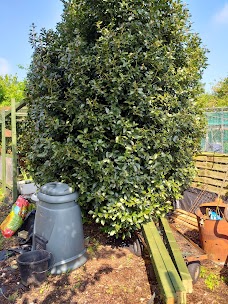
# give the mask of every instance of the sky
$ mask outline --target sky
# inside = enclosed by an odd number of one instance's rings
[[[0,75],[8,74],[17,75],[19,80],[21,80],[26,77],[26,71],[19,68],[20,65],[27,68],[31,62],[32,50],[29,40],[29,33],[32,23],[36,24],[37,33],[43,27],[47,29],[55,28],[57,22],[61,21],[61,17],[63,6],[61,0],[0,0]],[[198,33],[202,40],[202,45],[209,50],[208,56],[208,67],[204,72],[202,81],[205,85],[206,92],[210,92],[212,87],[219,81],[228,76],[228,0],[182,0],[186,4],[190,12],[193,31]]]

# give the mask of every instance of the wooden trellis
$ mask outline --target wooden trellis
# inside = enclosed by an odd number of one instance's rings
[[[15,99],[11,99],[11,106],[9,110],[2,110],[0,120],[1,125],[2,129],[2,137],[1,160],[1,169],[2,177],[1,175],[2,189],[5,195],[7,187],[12,189],[13,198],[13,202],[15,202],[17,198],[18,193],[17,192],[17,168],[18,164],[17,153],[17,132],[16,123],[18,119],[27,115],[26,101],[22,101],[16,105]],[[7,159],[12,158],[12,178],[11,182],[7,182]],[[6,150],[6,138],[8,137],[12,138],[12,154],[8,154]],[[6,119],[11,116],[11,129],[6,128]]]

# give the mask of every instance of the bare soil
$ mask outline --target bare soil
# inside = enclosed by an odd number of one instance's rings
[[[67,273],[59,275],[48,275],[46,280],[38,287],[26,287],[22,285],[19,271],[17,267],[16,256],[11,257],[4,261],[0,262],[0,304],[6,304],[12,303],[19,304],[50,304],[54,303],[59,304],[124,304],[161,304],[159,288],[150,261],[147,251],[144,249],[141,257],[137,256],[121,243],[114,240],[101,233],[98,226],[93,224],[84,224],[85,243],[88,254],[88,260],[84,265],[77,269]],[[217,265],[207,259],[201,262],[204,273],[207,272],[207,277],[212,277],[210,285],[205,278],[200,278],[194,286],[193,294],[187,294],[187,304],[228,304],[228,269],[223,265]],[[14,246],[18,246],[18,239],[16,235],[8,239],[1,239],[0,250],[12,248]],[[0,223],[11,210],[11,205],[0,204]],[[197,242],[198,238],[197,231],[184,231]],[[213,278],[211,274],[217,275]],[[154,303],[152,300],[155,294]]]

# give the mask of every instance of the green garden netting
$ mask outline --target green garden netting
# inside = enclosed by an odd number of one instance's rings
[[[207,130],[206,135],[204,139],[202,139],[201,146],[202,150],[208,152],[212,152],[223,153],[228,154],[228,108],[214,108],[212,109],[208,109],[205,113],[207,121]]]

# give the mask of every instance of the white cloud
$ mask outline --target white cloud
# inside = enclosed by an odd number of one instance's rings
[[[0,56],[0,75],[5,75],[10,73],[10,66],[8,62],[5,58],[1,58]]]
[[[218,12],[216,14],[214,18],[215,22],[221,24],[228,24],[228,3],[226,3],[222,9]]]

